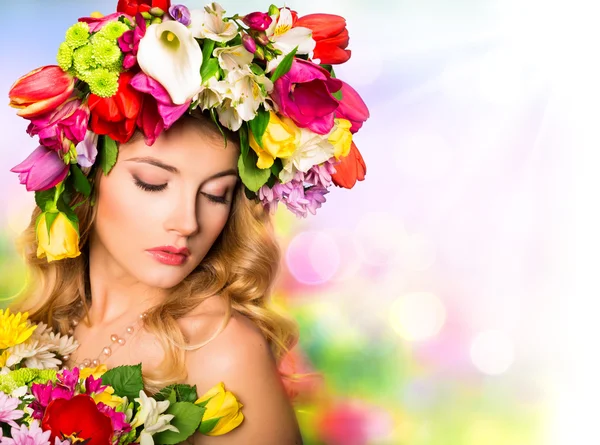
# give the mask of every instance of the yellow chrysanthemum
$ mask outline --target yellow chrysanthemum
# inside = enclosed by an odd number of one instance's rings
[[[8,308],[5,310],[0,310],[0,349],[5,349],[24,342],[31,337],[37,326],[35,324],[31,324],[27,319],[29,314],[27,312],[21,313],[11,314]]]
[[[9,356],[10,356],[10,352],[7,350],[6,350],[1,354],[0,355],[0,368],[4,367]]]

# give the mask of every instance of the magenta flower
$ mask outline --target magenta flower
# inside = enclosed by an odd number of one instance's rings
[[[175,20],[181,23],[185,26],[189,26],[191,23],[191,14],[188,8],[184,5],[179,4],[170,6],[168,11],[170,16]]]
[[[343,96],[335,113],[336,117],[349,120],[352,124],[350,131],[355,133],[361,128],[363,124],[370,116],[368,108],[358,93],[349,85],[345,82],[341,80],[342,84],[341,92]]]
[[[131,79],[130,84],[134,89],[147,94],[143,95],[143,103],[137,121],[137,126],[142,130],[147,145],[152,145],[163,130],[170,128],[187,110],[191,102],[191,99],[180,105],[173,104],[170,96],[166,89],[157,81],[147,75],[143,72],[140,72]]]
[[[27,130],[30,136],[38,135],[40,144],[57,152],[61,151],[64,153],[68,152],[72,143],[77,144],[84,139],[87,130],[89,117],[89,108],[76,98],[71,98],[55,110],[37,117],[32,118]]]
[[[102,378],[95,379],[92,374],[84,380],[85,393],[89,395],[93,393],[102,393],[108,387],[102,384]]]
[[[243,22],[249,27],[254,30],[259,31],[265,31],[271,24],[273,20],[268,14],[260,12],[254,12],[247,15],[243,18]]]
[[[244,33],[242,36],[242,43],[245,49],[249,52],[253,54],[256,52],[256,43],[252,36],[248,34]]]
[[[53,187],[66,178],[70,167],[58,156],[56,152],[41,145],[24,160],[9,171],[19,173],[19,180],[21,184],[25,184],[27,191],[38,191],[47,190]]]
[[[100,18],[87,17],[83,17],[78,19],[79,22],[84,22],[88,23],[90,29],[90,33],[96,32],[103,28],[107,23],[118,20],[122,16],[126,17],[128,20],[132,21],[132,17],[130,15],[120,12],[116,12]]]
[[[76,367],[71,370],[67,368],[63,369],[61,372],[57,373],[58,386],[62,386],[70,392],[71,396],[69,399],[74,396],[77,384],[78,384],[80,372],[79,368]]]
[[[339,105],[338,101],[333,97],[332,93],[336,92],[342,88],[342,82],[330,76],[329,72],[316,64],[300,59],[294,59],[291,70],[275,82],[272,97],[277,104],[281,113],[291,118],[299,127],[307,128],[316,133],[324,135],[330,132],[334,125],[334,113]]]
[[[139,12],[136,16],[136,27],[132,30],[127,31],[118,38],[118,44],[121,50],[125,55],[123,62],[123,68],[129,69],[136,65],[137,61],[137,53],[140,40],[145,36],[146,30],[146,21]]]
[[[17,398],[13,398],[2,392],[0,392],[0,423],[6,423],[13,427],[17,427],[19,425],[14,421],[23,417],[24,411],[17,409],[21,401]]]
[[[12,438],[5,437],[0,441],[0,445],[48,445],[51,432],[50,430],[44,432],[40,426],[38,420],[33,420],[29,427],[25,424],[19,426],[12,426],[11,433]]]
[[[98,411],[104,414],[111,419],[112,427],[114,432],[121,433],[127,433],[131,430],[131,426],[126,420],[126,414],[122,412],[118,412],[113,408],[107,405],[100,401],[97,405]]]

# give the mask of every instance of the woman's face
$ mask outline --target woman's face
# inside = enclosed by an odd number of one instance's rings
[[[99,183],[97,210],[90,241],[90,254],[114,264],[133,279],[153,287],[168,288],[175,286],[197,267],[222,231],[229,217],[234,190],[238,179],[237,170],[238,146],[230,141],[225,148],[222,136],[191,118],[183,118],[168,131],[162,134],[152,146],[147,146],[141,136],[120,145],[117,162],[107,177],[103,173]],[[188,248],[190,256],[170,255],[150,250],[163,247]]]

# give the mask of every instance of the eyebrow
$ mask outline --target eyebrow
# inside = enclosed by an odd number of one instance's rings
[[[136,157],[130,158],[125,161],[128,161],[146,163],[158,167],[175,174],[179,174],[181,172],[175,166],[169,165],[164,163],[158,159],[153,157],[147,156],[142,157]],[[233,169],[222,171],[215,174],[206,179],[206,181],[226,176],[233,175],[237,176],[238,174],[237,170]]]

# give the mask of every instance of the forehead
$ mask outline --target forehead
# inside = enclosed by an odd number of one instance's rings
[[[199,122],[192,118],[180,120],[169,129],[161,134],[152,146],[147,146],[142,136],[138,135],[127,143],[120,146],[119,160],[123,161],[131,158],[148,157],[156,158],[166,164],[173,165],[181,174],[203,177],[227,169],[237,169],[237,162],[239,155],[239,147],[235,141],[228,140],[226,146],[224,139],[217,129],[208,127],[211,123]]]

